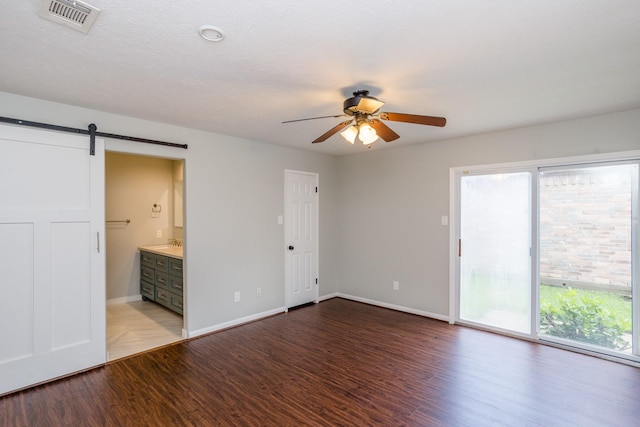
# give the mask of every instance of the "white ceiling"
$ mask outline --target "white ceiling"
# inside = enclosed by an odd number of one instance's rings
[[[386,102],[383,111],[443,116],[449,120],[445,128],[386,122],[402,137],[391,143],[375,142],[373,150],[631,109],[640,107],[640,0],[386,0],[350,1],[234,0],[148,1],[92,0],[86,2],[103,10],[87,35],[42,19],[37,14],[41,0],[4,1],[0,13],[0,90],[113,113],[337,155],[367,151],[362,145],[350,145],[337,135],[318,145],[310,142],[344,119],[332,118],[286,124],[282,120],[342,114],[342,102],[356,89],[369,89],[372,95]],[[220,43],[207,42],[198,36],[199,26],[212,24],[223,29],[227,37]]]

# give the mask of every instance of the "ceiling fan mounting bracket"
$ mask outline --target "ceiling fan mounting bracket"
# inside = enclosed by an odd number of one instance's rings
[[[367,90],[358,90],[353,92],[354,97],[368,97],[369,93],[369,91]]]

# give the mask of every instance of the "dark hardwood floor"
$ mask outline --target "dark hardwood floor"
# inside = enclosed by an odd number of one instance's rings
[[[341,299],[332,300],[119,361],[94,370],[0,398],[0,425],[6,426],[436,426],[640,426],[640,369],[541,345]]]

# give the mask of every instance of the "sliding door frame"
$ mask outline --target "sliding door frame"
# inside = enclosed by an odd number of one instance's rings
[[[618,355],[612,355],[565,345],[555,342],[539,339],[539,239],[538,235],[539,223],[539,202],[538,198],[539,170],[545,168],[587,166],[591,164],[632,161],[640,161],[640,150],[632,151],[608,153],[496,164],[477,165],[454,167],[450,169],[450,201],[449,212],[450,216],[449,251],[449,323],[471,326],[515,337],[522,338],[616,361],[625,361],[640,367],[640,357],[625,358]],[[458,244],[461,234],[460,207],[461,209],[460,190],[461,177],[469,175],[484,175],[514,172],[532,172],[531,204],[532,208],[531,262],[531,334],[523,334],[466,321],[460,319],[460,261]],[[640,247],[636,246],[638,236],[634,235],[632,243],[634,264],[632,268],[634,293],[640,286],[637,269],[640,268]],[[640,303],[634,301],[634,327],[640,326]],[[634,329],[634,342],[638,340],[640,331]],[[633,217],[634,225],[638,227],[638,217]],[[634,346],[634,351],[638,349]]]

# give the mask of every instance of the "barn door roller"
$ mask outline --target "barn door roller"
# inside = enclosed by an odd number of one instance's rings
[[[90,139],[90,155],[95,155],[95,139],[97,127],[96,125],[92,123],[88,126]]]

